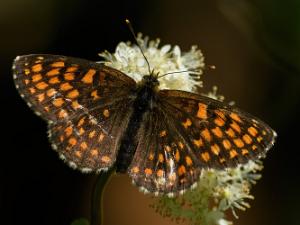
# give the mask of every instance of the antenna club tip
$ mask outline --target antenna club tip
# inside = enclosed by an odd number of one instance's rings
[[[128,24],[130,24],[129,18],[128,20],[126,17],[125,22]]]
[[[209,68],[214,70],[215,68],[216,70],[216,66],[214,65],[209,65]]]

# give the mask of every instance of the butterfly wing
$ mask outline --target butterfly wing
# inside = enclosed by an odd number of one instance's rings
[[[138,186],[144,191],[152,192],[156,194],[162,193],[171,195],[180,191],[183,191],[188,188],[198,180],[201,171],[194,162],[195,162],[194,154],[190,150],[184,143],[184,140],[181,135],[176,129],[171,119],[162,111],[160,107],[155,107],[150,111],[146,112],[144,115],[142,124],[137,134],[138,143],[136,151],[128,170],[129,175],[132,177],[134,184]]]
[[[15,84],[20,94],[27,103],[36,113],[49,122],[49,128],[50,140],[54,149],[60,153],[61,157],[66,159],[73,167],[77,166],[83,170],[97,170],[110,167],[114,163],[121,135],[126,127],[128,121],[126,118],[130,117],[132,100],[130,93],[134,88],[136,84],[131,78],[120,72],[104,65],[86,60],[69,57],[52,55],[28,55],[15,58],[13,69]],[[128,106],[124,112],[124,107]]]
[[[198,180],[203,168],[207,168],[222,169],[230,167],[234,167],[241,163],[245,163],[250,159],[256,159],[264,155],[270,148],[273,145],[276,134],[270,127],[258,119],[234,107],[231,107],[221,102],[199,95],[181,91],[167,90],[163,90],[158,93],[159,94],[157,105],[144,118],[144,123],[138,132],[139,143],[133,160],[129,169],[129,173],[135,183],[147,191],[159,193],[167,193],[170,195],[183,191],[190,187]],[[144,135],[145,139],[141,138]]]

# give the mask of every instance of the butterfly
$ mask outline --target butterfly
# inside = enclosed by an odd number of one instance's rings
[[[224,103],[198,94],[176,90],[160,90],[158,74],[153,72],[144,76],[140,82],[136,82],[130,77],[120,71],[102,64],[82,59],[56,55],[41,55],[18,56],[13,63],[13,77],[17,88],[21,96],[34,111],[38,115],[48,122],[49,138],[53,148],[72,168],[76,168],[84,172],[99,172],[115,166],[117,172],[128,173],[134,183],[143,190],[157,194],[177,195],[194,186],[200,178],[201,172],[205,169],[224,169],[236,166],[264,156],[274,143],[276,134],[269,126],[257,118],[237,108]]]

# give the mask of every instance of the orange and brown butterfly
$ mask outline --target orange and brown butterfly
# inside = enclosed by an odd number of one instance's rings
[[[160,90],[158,75],[153,72],[144,76],[140,82],[136,82],[124,73],[102,64],[86,60],[63,56],[51,55],[27,55],[16,57],[13,66],[13,73],[15,84],[21,96],[34,111],[38,115],[48,122],[50,141],[54,150],[72,167],[85,172],[98,172],[115,166],[117,172],[127,172],[135,184],[144,190],[158,194],[176,195],[193,186],[200,178],[201,171],[206,168],[221,169],[232,167],[264,156],[274,143],[276,134],[267,124],[247,113],[226,104],[198,94],[175,90]]]

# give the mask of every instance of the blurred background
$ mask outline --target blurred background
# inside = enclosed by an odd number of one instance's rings
[[[263,177],[252,190],[255,200],[250,202],[252,207],[245,212],[238,212],[240,219],[234,222],[238,225],[279,225],[284,224],[299,225],[300,197],[299,155],[300,99],[300,2],[296,0],[199,0],[185,1],[175,0],[129,1],[115,0],[111,1],[57,0],[0,0],[0,127],[1,131],[0,142],[1,159],[0,168],[0,224],[69,225],[72,220],[81,217],[89,217],[91,188],[95,177],[74,171],[64,164],[50,147],[46,133],[46,123],[33,114],[17,93],[12,80],[11,65],[14,58],[18,55],[37,53],[59,54],[99,61],[98,53],[104,50],[114,51],[116,45],[121,41],[133,40],[124,22],[125,17],[131,19],[136,32],[141,32],[153,38],[160,37],[163,44],[178,44],[183,51],[188,51],[191,45],[197,44],[205,55],[207,64],[216,66],[217,70],[207,70],[202,77],[204,84],[203,92],[207,92],[216,84],[219,88],[219,92],[225,96],[227,101],[234,100],[239,107],[264,120],[278,132],[278,138],[276,144],[264,161]],[[131,183],[127,176],[118,175],[113,177],[107,187],[105,194],[105,224],[131,225],[136,224],[175,224],[169,220],[161,218],[149,206],[153,199],[139,192]]]

